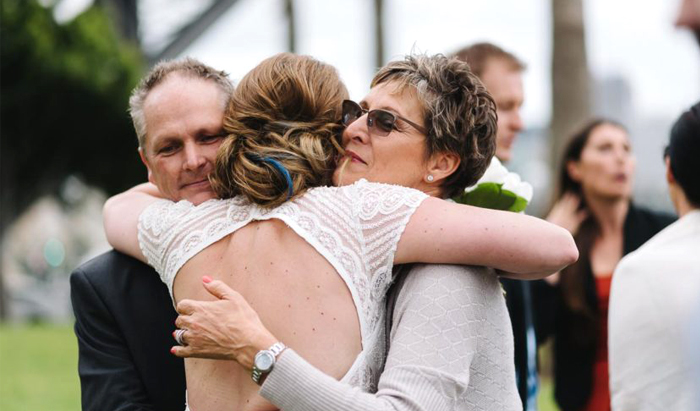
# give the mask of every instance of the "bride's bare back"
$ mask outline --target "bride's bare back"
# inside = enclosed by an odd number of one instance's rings
[[[361,336],[358,316],[349,290],[341,277],[326,259],[279,219],[252,222],[208,247],[185,264],[176,277],[173,290],[176,301],[184,299],[211,300],[211,296],[201,285],[201,276],[207,275],[224,281],[241,294],[256,311],[267,328],[282,341],[324,372],[338,379],[344,376],[361,350]],[[259,387],[252,381],[250,372],[234,361],[199,359],[185,359],[189,405],[192,410],[272,410],[277,409],[257,394]]]

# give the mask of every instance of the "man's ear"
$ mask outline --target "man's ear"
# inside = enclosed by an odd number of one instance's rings
[[[140,158],[142,162],[146,167],[147,168],[148,180],[151,183],[155,184],[155,182],[153,178],[151,168],[149,164],[148,160],[142,147],[139,147],[138,150]]]
[[[453,174],[457,169],[461,162],[460,156],[452,152],[440,152],[434,154],[428,162],[427,173],[428,175],[432,175],[434,179],[433,182],[439,182]]]
[[[670,164],[670,159],[667,155],[665,158],[666,176],[666,180],[669,186],[676,184],[675,176],[673,174]]]

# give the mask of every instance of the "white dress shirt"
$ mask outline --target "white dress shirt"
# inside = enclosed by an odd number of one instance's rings
[[[668,411],[696,410],[699,399],[690,352],[700,350],[700,347],[689,347],[691,323],[700,324],[700,319],[694,315],[700,296],[700,210],[695,209],[659,233],[637,250],[623,258],[614,273],[611,292],[609,315],[609,358],[612,407],[614,411],[629,411],[659,410]]]

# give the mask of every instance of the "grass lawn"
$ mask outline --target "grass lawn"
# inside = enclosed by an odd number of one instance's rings
[[[538,399],[538,411],[559,411],[553,396],[553,387],[550,379],[540,379],[540,387]]]
[[[71,325],[12,325],[2,324],[0,328],[0,411],[73,411],[80,410],[80,390],[77,369],[77,359],[78,353],[77,344]]]
[[[80,390],[77,369],[77,344],[71,325],[0,325],[0,411],[71,411],[80,410]],[[552,394],[552,387],[548,380],[543,380],[540,388],[539,411],[557,411]]]

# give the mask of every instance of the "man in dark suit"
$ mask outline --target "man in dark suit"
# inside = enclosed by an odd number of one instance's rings
[[[174,343],[172,335],[176,313],[166,287],[152,268],[121,253],[110,251],[80,266],[71,275],[71,298],[76,319],[75,330],[79,347],[79,372],[81,384],[83,410],[182,410],[185,406],[185,381],[183,361],[168,352]],[[213,69],[193,59],[159,62],[134,90],[130,102],[130,111],[139,141],[139,153],[148,170],[148,180],[159,188],[163,196],[174,201],[185,200],[197,204],[215,197],[207,178],[213,168],[216,152],[221,142],[224,112],[233,88],[225,73]]]
[[[496,102],[498,117],[497,146],[495,155],[501,162],[506,163],[512,159],[512,148],[518,134],[524,127],[520,112],[524,99],[522,76],[525,65],[514,55],[491,43],[476,43],[455,53],[455,57],[468,63],[473,72],[478,76]],[[538,379],[537,374],[537,350],[536,321],[531,288],[540,286],[542,282],[533,282],[502,278],[501,282],[506,295],[506,301],[513,329],[514,343],[514,352],[518,390],[522,400],[524,411],[534,411],[537,407],[536,403]]]

